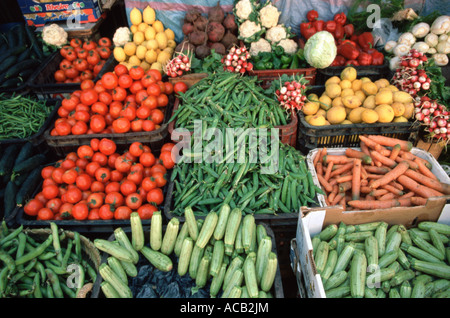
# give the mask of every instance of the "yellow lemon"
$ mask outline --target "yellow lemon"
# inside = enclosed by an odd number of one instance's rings
[[[155,29],[151,26],[150,26],[145,30],[144,35],[146,40],[151,40],[155,39],[156,32]]]
[[[151,65],[147,62],[146,61],[142,61],[140,65],[144,70],[145,71],[149,70]]]
[[[312,115],[316,114],[320,107],[320,104],[317,102],[309,102],[305,103],[302,109],[303,113],[306,115]]]
[[[366,97],[363,102],[363,107],[370,109],[374,109],[376,105],[375,100],[375,95],[370,95]]]
[[[130,12],[130,21],[132,24],[137,26],[138,25],[142,22],[142,14],[140,10],[138,8],[134,7]]]
[[[352,109],[353,109],[360,106],[361,104],[361,100],[357,97],[353,95],[349,95],[349,96],[342,97],[342,101],[345,107]]]
[[[357,77],[357,72],[355,68],[350,66],[348,66],[341,72],[340,76],[341,80],[349,80],[350,82],[354,81]]]
[[[342,90],[352,88],[352,82],[350,80],[344,79],[346,80],[343,80],[339,83],[341,87],[341,89],[344,89]]]
[[[131,25],[130,28],[130,30],[133,34],[137,32],[138,30],[138,26],[136,25]]]
[[[145,57],[146,51],[147,53],[147,48],[143,45],[139,45],[136,50],[136,56],[141,60],[143,60]]]
[[[160,32],[164,32],[164,28],[163,23],[159,20],[155,20],[153,24],[152,25],[156,32],[156,33]]]
[[[411,119],[413,117],[415,109],[413,108],[415,108],[413,103],[406,103],[405,105],[404,103],[405,109],[405,110],[403,114],[403,118],[404,117],[407,119]]]
[[[168,40],[175,40],[175,36],[174,31],[168,28],[163,31],[167,34],[166,35]]]
[[[135,65],[137,66],[141,64],[141,60],[135,55],[134,55],[130,56],[130,57],[128,61],[129,64],[133,66]]]
[[[375,96],[375,101],[377,105],[386,104],[392,104],[393,100],[393,96],[392,91],[388,89],[386,89],[379,91]]]
[[[125,44],[123,48],[124,52],[127,56],[131,56],[135,54],[137,47],[137,45],[133,42],[129,42]]]
[[[379,105],[374,109],[378,114],[379,118],[378,119],[379,122],[383,123],[387,123],[392,122],[392,121],[394,118],[394,111],[392,107],[390,105],[386,104],[381,104],[383,105]]]
[[[137,31],[133,36],[133,40],[136,45],[139,45],[143,43],[145,39],[144,32],[140,31]]]
[[[167,42],[167,47],[169,47],[175,49],[177,45],[175,41],[176,40],[170,40],[170,38]]]
[[[125,61],[127,56],[125,53],[123,48],[121,47],[115,47],[113,51],[113,54],[116,61],[120,63]]]
[[[146,51],[145,57],[145,61],[151,64],[157,61],[157,56],[158,56],[155,50],[154,49],[150,49]]]
[[[325,86],[325,91],[327,95],[328,96],[332,99],[336,98],[336,97],[340,96],[342,90],[339,84],[333,83],[332,83]]]
[[[350,88],[344,88],[346,89],[342,89],[341,96],[342,97],[349,96],[353,96],[355,95],[353,90]]]
[[[396,117],[403,116],[404,112],[405,114],[405,109],[406,109],[404,104],[402,103],[395,102],[391,104],[392,109],[393,107],[394,112],[394,116]]]
[[[339,124],[346,119],[347,115],[347,113],[344,107],[338,106],[333,106],[335,107],[331,107],[327,112],[326,118],[329,123],[333,125],[338,124]]]
[[[149,26],[149,25],[143,22],[141,22],[138,26],[138,31],[145,32],[146,28],[150,27]]]
[[[348,115],[347,118],[351,123],[355,123],[355,124],[363,122],[362,121],[362,112],[366,111],[364,110],[366,109],[362,107],[359,107],[352,109]]]
[[[408,93],[404,91],[395,91],[397,92],[393,92],[393,101],[407,104],[405,103],[410,103],[413,101],[413,97]]]
[[[363,91],[361,90],[357,90],[359,91],[355,91],[354,94],[354,95],[358,97],[361,101],[362,102],[364,101],[366,97]]]
[[[361,118],[362,122],[370,124],[378,121],[378,114],[375,110],[371,109],[365,109],[361,114]]]
[[[330,97],[325,94],[321,94],[323,95],[319,98],[320,106],[321,108],[325,110],[328,110],[331,106],[332,101]]]
[[[329,84],[336,83],[334,84],[339,84],[341,80],[338,76],[334,76],[330,77],[330,78],[326,80],[325,85],[325,86]]]
[[[154,39],[150,40],[148,40],[147,43],[147,49],[151,49],[155,50],[159,48],[159,46],[158,42]]]
[[[361,90],[362,85],[362,81],[359,79],[357,79],[352,82],[352,88],[354,92],[355,90],[355,92],[359,90]]]
[[[363,82],[361,89],[366,95],[374,95],[378,92],[378,88],[375,83],[371,82]]]
[[[309,120],[309,124],[315,126],[320,126],[327,125],[327,121],[325,117],[322,115],[313,115]]]
[[[154,23],[156,15],[156,14],[155,10],[148,5],[143,11],[142,16],[143,14],[143,21],[148,24],[150,25]]]

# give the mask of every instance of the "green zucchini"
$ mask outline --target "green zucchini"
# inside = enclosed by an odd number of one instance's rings
[[[43,154],[37,154],[15,164],[12,170],[14,174],[27,172],[30,171],[44,163],[47,157]]]
[[[16,77],[20,72],[26,69],[33,68],[39,65],[39,61],[31,58],[20,62],[9,68],[7,72],[6,73],[5,78],[7,79]]]
[[[15,198],[16,205],[20,207],[24,205],[27,198],[31,196],[38,185],[41,179],[41,168],[37,167],[29,173],[27,177],[24,182],[23,182],[16,195]]]
[[[2,176],[8,174],[12,169],[14,165],[15,160],[17,151],[19,150],[19,145],[15,144],[11,144],[13,145],[8,146],[4,152],[4,153],[0,161],[0,176]]]
[[[6,57],[0,64],[0,73],[1,73],[5,72],[17,62],[18,58],[17,56],[13,55]]]

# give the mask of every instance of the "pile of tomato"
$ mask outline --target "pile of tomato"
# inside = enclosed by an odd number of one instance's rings
[[[74,152],[68,154],[53,165],[44,167],[40,172],[43,179],[41,190],[24,207],[24,212],[29,216],[34,217],[38,220],[118,220],[129,219],[131,212],[137,211],[142,219],[151,219],[153,214],[164,201],[163,187],[167,184],[167,172],[173,168],[174,164],[172,153],[173,143],[165,143],[162,147],[158,158],[148,146],[138,142],[134,142],[122,153],[118,153],[116,142],[105,138],[101,139],[93,138],[89,145],[82,145]]]
[[[134,66],[129,69],[124,65],[118,63],[113,71],[107,72],[97,81],[89,80],[81,81],[80,90],[75,91],[68,97],[62,100],[61,105],[58,110],[59,118],[56,119],[54,127],[50,132],[50,136],[57,136],[138,132],[150,132],[159,128],[165,117],[165,108],[168,104],[170,95],[187,89],[186,85],[180,88],[180,84],[176,87],[171,83],[162,80],[162,73],[158,70],[152,69],[145,71],[141,66]]]
[[[111,56],[112,50],[112,41],[106,37],[102,37],[96,42],[92,40],[88,40],[84,41],[78,38],[71,39],[69,43],[60,49],[60,54],[63,58],[59,65],[59,69],[55,71],[54,76],[56,83],[79,83],[85,80],[93,80],[100,72],[105,64],[107,59]]]

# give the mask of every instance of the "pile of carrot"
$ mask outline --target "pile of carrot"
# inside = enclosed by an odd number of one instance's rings
[[[345,210],[365,210],[382,209],[403,206],[412,206],[425,205],[428,198],[438,196],[450,195],[450,184],[443,183],[431,172],[431,163],[426,160],[410,153],[413,146],[411,142],[395,138],[378,135],[360,135],[360,150],[352,148],[346,148],[344,154],[336,155],[328,154],[327,148],[319,148],[313,162],[318,180],[325,193],[325,201],[327,205],[342,205]]]

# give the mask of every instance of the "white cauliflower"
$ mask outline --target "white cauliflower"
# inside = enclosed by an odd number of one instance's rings
[[[131,40],[131,34],[132,36],[131,30],[127,27],[119,27],[115,32],[113,38],[113,42],[115,46],[123,46]]]
[[[277,11],[279,10],[269,2],[269,4],[265,6],[260,10],[259,15],[262,26],[269,29],[270,28],[275,27],[278,23],[281,12]]]
[[[251,43],[250,50],[249,52],[251,56],[255,56],[259,54],[257,53],[264,52],[268,52],[270,53],[272,49],[271,48],[271,44],[266,40],[262,38],[255,42],[253,42]]]
[[[42,37],[43,41],[49,45],[53,45],[57,47],[61,47],[67,43],[68,39],[68,33],[60,26],[56,24],[52,24],[45,26],[42,31]]]
[[[251,37],[262,30],[261,25],[249,20],[246,20],[240,25],[239,30],[239,36],[245,39],[245,38],[249,38]]]
[[[242,20],[247,20],[252,12],[253,11],[253,7],[251,2],[249,1],[251,0],[241,0],[237,2],[235,6],[235,13],[238,18]]]
[[[282,40],[287,38],[287,33],[285,27],[282,25],[277,25],[267,30],[266,35],[266,39],[271,42],[274,43],[276,43]]]
[[[294,54],[297,52],[298,46],[298,45],[294,40],[290,39],[283,39],[277,44],[283,48],[286,54]]]

